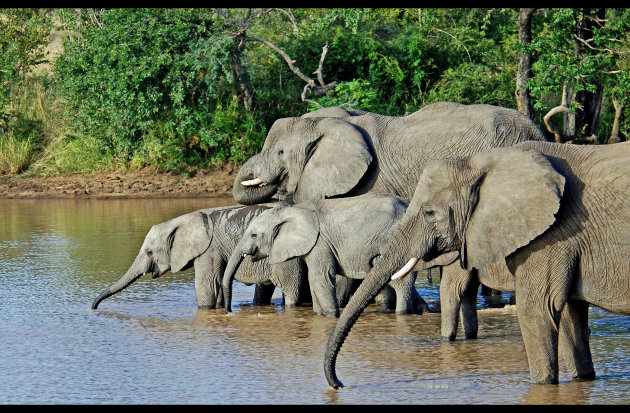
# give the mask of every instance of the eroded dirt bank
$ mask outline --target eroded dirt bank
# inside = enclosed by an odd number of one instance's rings
[[[0,198],[77,198],[81,199],[136,198],[186,198],[231,196],[233,182],[238,169],[234,164],[210,168],[200,171],[193,176],[187,178],[176,172],[161,172],[148,168],[125,171],[107,171],[83,175],[67,175],[51,177],[31,177],[15,175],[0,175]]]

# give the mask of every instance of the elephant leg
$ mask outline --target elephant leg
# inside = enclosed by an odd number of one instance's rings
[[[362,280],[355,279],[340,275],[336,275],[335,279],[336,287],[335,285],[338,304],[340,308],[345,307],[349,300],[351,296],[356,290],[361,281]]]
[[[415,283],[417,276],[417,271],[414,271],[407,276],[401,279],[390,281],[390,285],[395,289],[396,295],[396,314],[398,315],[422,313],[424,311],[423,304],[428,312],[428,307],[425,302],[420,296],[415,288]]]
[[[197,305],[199,309],[211,309],[224,307],[221,283],[221,279],[225,266],[225,261],[208,253],[204,253],[198,257],[194,262],[195,276],[195,286]]]
[[[558,383],[558,332],[559,317],[551,317],[547,312],[532,305],[523,297],[517,308],[517,312],[522,335],[528,359],[530,371],[530,378],[533,383],[546,384],[554,384]],[[519,294],[520,298],[524,294]]]
[[[525,345],[530,371],[530,378],[533,383],[546,384],[558,384],[559,369],[558,364],[558,350],[560,315],[559,308],[565,306],[563,302],[554,302],[555,297],[551,295],[551,291],[559,291],[550,286],[540,285],[540,280],[548,280],[552,277],[548,272],[542,271],[538,268],[536,280],[538,285],[534,286],[535,281],[524,279],[527,275],[531,275],[535,271],[529,272],[523,271],[524,275],[516,274],[516,293],[520,299],[517,308],[517,313],[523,340]]]
[[[464,328],[465,339],[476,339],[478,332],[477,301],[477,297],[480,283],[477,277],[471,274],[469,274],[470,282],[462,295],[462,303],[460,309],[460,314],[463,328]]]
[[[318,246],[317,244],[305,259],[308,269],[308,279],[313,299],[313,310],[315,314],[330,317],[339,317],[339,308],[337,300],[335,286],[336,266],[332,257],[325,251],[317,251]]]
[[[376,296],[374,300],[376,304],[380,307],[380,311],[384,313],[393,313],[396,309],[396,292],[392,286],[388,284],[383,287]]]
[[[271,299],[276,287],[275,285],[270,283],[268,284],[261,283],[257,283],[255,288],[255,292],[253,300],[253,305],[256,306],[271,305]]]
[[[294,307],[310,301],[310,296],[306,294],[308,282],[306,275],[306,270],[301,260],[294,259],[271,265],[271,273],[270,280],[283,291],[283,305],[286,307]]]
[[[567,368],[576,380],[591,380],[595,378],[595,374],[589,342],[590,331],[588,325],[588,313],[589,303],[582,301],[573,301],[569,300],[565,305],[561,314],[559,336],[559,352],[562,356]]]
[[[478,279],[474,274],[467,270],[460,268],[459,263],[455,263],[444,267],[440,286],[441,326],[441,334],[444,340],[452,341],[456,339],[460,314],[464,328],[465,336],[468,339],[473,339],[477,337],[477,327],[478,329],[476,302],[479,285]]]

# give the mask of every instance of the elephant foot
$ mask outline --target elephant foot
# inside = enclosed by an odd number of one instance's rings
[[[416,308],[418,307],[414,308],[406,308],[402,310],[398,310],[396,311],[396,315],[411,315],[415,314],[420,315],[424,313],[423,309],[421,308]]]
[[[217,307],[213,305],[198,305],[198,309],[201,310],[215,309]]]
[[[477,339],[477,332],[475,331],[476,332],[465,333],[465,338],[466,340],[470,340]]]
[[[452,342],[450,341],[455,341],[456,337],[456,335],[457,334],[453,333],[452,334],[444,336],[442,336],[442,340],[445,341]]]
[[[531,383],[536,384],[546,385],[549,384],[558,384],[559,382],[558,378],[552,375],[548,375],[540,377],[537,377],[531,376],[531,372],[530,374],[531,380],[530,378]]]
[[[339,311],[337,310],[335,311],[314,311],[315,316],[316,315],[321,315],[330,318],[338,318],[339,316]]]
[[[590,372],[592,373],[580,374],[572,378],[576,381],[590,381],[595,379],[596,377],[595,372]]]

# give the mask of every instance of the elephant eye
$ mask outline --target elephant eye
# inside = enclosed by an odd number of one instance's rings
[[[431,221],[435,220],[436,214],[436,210],[431,207],[426,206],[422,208],[422,212],[423,216],[426,221]]]
[[[147,255],[151,256],[153,253],[154,252],[150,249],[147,249],[146,251]]]
[[[251,236],[253,238],[257,238],[257,234],[256,233],[252,233]]]
[[[278,152],[278,156],[282,156],[284,153],[283,149],[280,149]]]

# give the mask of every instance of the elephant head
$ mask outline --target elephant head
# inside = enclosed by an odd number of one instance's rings
[[[213,231],[213,224],[206,214],[198,211],[180,216],[153,226],[146,236],[138,254],[124,276],[101,293],[93,302],[92,309],[96,309],[102,300],[122,290],[146,273],[151,272],[154,279],[159,277],[168,271],[175,272],[189,268],[193,260],[207,250],[211,243]]]
[[[235,179],[233,187],[233,195],[237,202],[249,205],[268,201],[275,193],[291,195],[296,203],[309,199],[319,199],[344,194],[351,190],[365,174],[372,160],[369,147],[361,131],[341,116],[352,116],[364,113],[359,111],[349,111],[339,108],[326,108],[300,117],[278,119],[270,129],[261,152],[244,163]]]
[[[511,148],[499,148],[462,159],[437,160],[429,163],[423,171],[405,215],[389,233],[379,260],[368,276],[357,290],[341,315],[330,335],[325,354],[325,374],[330,385],[336,388],[342,386],[335,373],[336,356],[350,329],[373,295],[391,278],[403,277],[428,262],[446,264],[458,258],[462,269],[469,270],[486,266],[505,258],[543,233],[554,223],[564,189],[565,178],[554,170],[549,161],[538,152],[532,150]]]
[[[289,206],[270,209],[263,212],[250,223],[233,251],[227,264],[222,283],[226,313],[231,311],[231,296],[232,284],[237,269],[245,256],[251,256],[252,262],[268,257],[270,265],[275,265],[286,261],[290,259],[308,254],[315,244],[319,235],[319,222],[314,212],[305,209]]]

